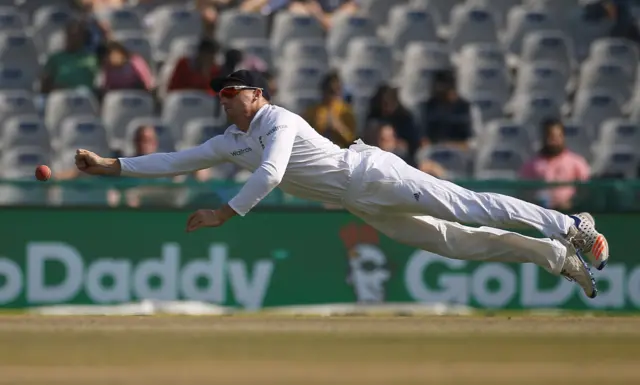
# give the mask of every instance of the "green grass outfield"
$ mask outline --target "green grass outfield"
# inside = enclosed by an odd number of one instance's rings
[[[588,317],[571,315],[555,316],[536,316],[501,312],[493,316],[371,317],[300,317],[251,315],[214,317],[162,316],[63,316],[51,317],[13,314],[0,316],[0,384],[301,384],[542,384],[546,385],[593,384],[640,384],[640,318],[629,316]]]

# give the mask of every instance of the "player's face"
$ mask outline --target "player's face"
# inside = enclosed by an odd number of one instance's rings
[[[241,86],[227,86],[220,91],[220,100],[225,112],[230,119],[238,118],[251,115],[253,103],[258,99],[259,93],[259,89]]]

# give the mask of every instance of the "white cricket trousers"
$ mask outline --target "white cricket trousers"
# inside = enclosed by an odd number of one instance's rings
[[[573,221],[569,216],[505,195],[493,193],[478,193],[432,176],[410,166],[393,154],[359,142],[349,148],[353,151],[351,180],[344,201],[345,208],[387,236],[399,242],[449,258],[465,260],[533,263],[556,275],[560,273],[568,249],[560,242],[549,237],[566,235]],[[536,229],[549,238],[533,238],[499,228],[524,229]],[[463,225],[462,223],[482,226],[478,228]]]

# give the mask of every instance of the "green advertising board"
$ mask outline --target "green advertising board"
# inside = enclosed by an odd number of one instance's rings
[[[366,228],[360,220],[344,212],[255,212],[244,218],[236,218],[220,228],[203,230],[189,234],[183,232],[188,212],[166,211],[6,209],[0,226],[3,236],[0,246],[0,308],[15,308],[59,304],[114,304],[144,299],[195,300],[251,309],[273,306],[365,302],[435,302],[467,305],[482,308],[520,309],[525,308],[602,309],[633,311],[640,309],[640,265],[636,256],[631,232],[640,222],[640,215],[597,215],[598,227],[610,239],[612,258],[607,270],[596,272],[601,294],[594,300],[588,299],[576,284],[554,276],[532,264],[475,263],[444,258],[399,244]]]

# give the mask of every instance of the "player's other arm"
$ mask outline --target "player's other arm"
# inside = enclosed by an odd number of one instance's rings
[[[155,153],[143,156],[123,158],[103,158],[89,151],[81,149],[77,150],[76,159],[76,165],[79,170],[89,174],[96,175],[139,177],[164,177],[185,174],[209,167],[225,160],[218,149],[220,137],[215,137],[198,146],[180,151],[167,153]]]
[[[276,122],[267,128],[267,132],[262,137],[262,142],[265,146],[261,165],[247,181],[238,194],[230,201],[217,210],[198,210],[188,218],[186,232],[192,232],[204,227],[219,227],[232,217],[237,215],[244,216],[276,187],[280,184],[289,162],[296,134],[293,124]]]
[[[246,182],[245,184],[236,196],[228,202],[228,206],[240,216],[244,216],[263,199],[275,188],[279,185],[286,171],[292,151],[294,141],[297,134],[293,123],[288,121],[276,121],[266,129],[266,133],[262,136],[263,143],[265,147],[263,153],[262,162],[260,166]]]

